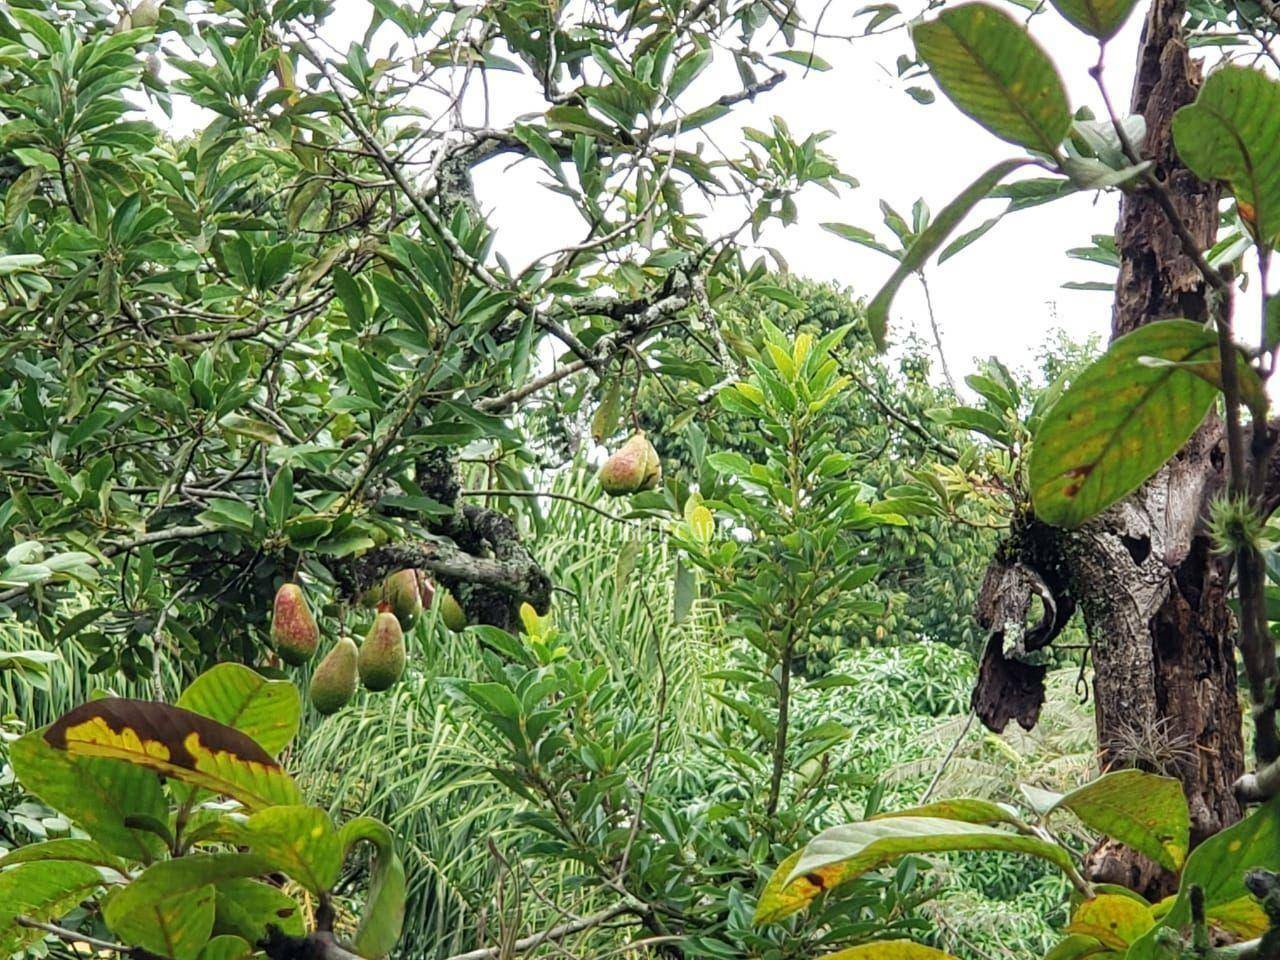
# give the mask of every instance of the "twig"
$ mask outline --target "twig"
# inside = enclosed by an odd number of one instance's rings
[[[950,387],[953,394],[958,393],[955,381],[950,370],[943,346],[940,330],[937,322],[930,290],[925,273],[921,270],[917,275],[924,293],[927,310],[927,314],[944,377]]]
[[[460,496],[473,497],[500,497],[547,498],[569,502],[594,512],[614,522],[631,525],[635,522],[611,513],[586,500],[564,493],[536,490],[500,489],[478,488],[480,489],[464,489],[460,491]]]
[[[648,912],[643,905],[633,901],[622,901],[609,908],[582,918],[515,941],[505,953],[497,947],[480,948],[447,958],[447,960],[497,960],[502,957],[529,952],[548,942],[558,942],[570,936],[597,927],[623,915],[631,914],[638,918]]]
[[[69,944],[82,943],[100,951],[107,951],[144,960],[168,960],[161,955],[152,953],[140,947],[130,946],[101,939],[50,923],[40,921],[25,915],[19,915],[14,919],[18,926],[39,930],[56,937]]]
[[[971,709],[961,730],[936,770],[934,776],[918,802],[922,804],[926,803],[939,783],[944,773],[970,729],[977,712]]]

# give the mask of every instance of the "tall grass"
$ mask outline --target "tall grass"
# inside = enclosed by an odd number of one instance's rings
[[[571,873],[550,863],[513,862],[510,855],[522,833],[519,816],[524,804],[494,782],[486,769],[494,758],[479,753],[464,710],[453,709],[448,680],[481,673],[475,635],[448,633],[428,614],[410,635],[411,657],[405,680],[384,695],[358,695],[356,702],[331,718],[308,716],[291,762],[317,799],[342,816],[366,812],[388,822],[404,849],[410,887],[402,956],[432,960],[491,942],[496,928],[520,915],[524,931],[563,919],[551,905],[580,912],[592,908],[568,882]],[[721,709],[705,691],[703,676],[717,665],[722,634],[716,608],[698,603],[684,622],[674,625],[672,606],[675,560],[654,523],[618,522],[567,500],[541,500],[542,518],[525,533],[537,557],[557,585],[552,613],[578,656],[608,666],[622,698],[617,709],[653,712],[659,683],[652,635],[660,636],[667,675],[667,730],[680,738],[693,738],[713,724]],[[559,474],[549,482],[553,492],[591,501],[594,482],[584,469]],[[503,917],[498,892],[509,900],[518,878],[524,892]],[[635,550],[634,564],[619,575],[619,556]],[[602,509],[618,511],[618,504],[601,503]]]
[[[94,675],[89,672],[95,658],[74,642],[48,643],[33,624],[12,618],[0,619],[0,651],[49,650],[56,652],[60,659],[50,664],[40,683],[31,683],[14,671],[0,670],[0,718],[24,729],[38,728],[52,722],[64,713],[101,691],[120,696],[150,698],[159,690],[167,696],[180,690],[182,682],[180,666],[161,658],[156,677],[147,680],[127,681],[116,670]],[[66,610],[65,617],[72,617],[77,610]]]

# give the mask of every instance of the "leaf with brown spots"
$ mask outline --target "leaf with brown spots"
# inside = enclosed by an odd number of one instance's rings
[[[1171,871],[1180,870],[1189,851],[1190,814],[1179,780],[1129,768],[1108,773],[1062,796],[1043,812],[1045,816],[1057,809],[1069,809],[1088,827],[1132,847]]]
[[[1106,946],[1119,950],[1126,950],[1156,924],[1150,906],[1131,896],[1104,893],[1082,902],[1076,909],[1067,928],[1067,932],[1093,937]]]
[[[1047,413],[1034,438],[1028,463],[1028,480],[1037,517],[1056,526],[1075,527],[1122,499],[1157,472],[1183,445],[1199,426],[1218,392],[1203,374],[1203,366],[1217,362],[1217,334],[1189,320],[1166,320],[1145,325],[1113,342],[1105,354],[1080,373]]]
[[[987,850],[1025,853],[1050,861],[1065,871],[1073,867],[1071,855],[1062,847],[1049,841],[980,824],[918,816],[858,822],[824,830],[800,851],[785,859],[769,880],[757,906],[755,920],[757,924],[776,921],[807,906],[821,892],[850,881],[906,855],[971,850]]]
[[[176,960],[195,960],[214,930],[216,884],[264,874],[270,869],[270,863],[259,857],[235,852],[187,856],[154,864],[104,902],[103,918],[114,934],[127,943]]]
[[[1168,912],[1161,919],[1159,927],[1184,928],[1191,922],[1190,887],[1195,884],[1203,890],[1206,912],[1211,918],[1218,909],[1250,896],[1244,881],[1247,873],[1254,868],[1274,869],[1280,861],[1280,798],[1273,798],[1243,819],[1199,844],[1188,857],[1182,872],[1179,894]],[[1155,960],[1162,955],[1157,928],[1144,936],[1127,953],[1128,960]]]
[[[45,730],[44,739],[50,746],[76,756],[118,759],[237,800],[254,810],[276,805],[300,803],[301,795],[295,783],[258,743],[238,730],[182,708],[154,702],[119,698],[105,698],[78,706]]]

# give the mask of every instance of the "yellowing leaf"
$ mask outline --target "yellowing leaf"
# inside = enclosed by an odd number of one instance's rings
[[[238,800],[251,809],[301,802],[301,795],[295,783],[258,743],[239,731],[182,708],[153,702],[120,698],[107,698],[86,703],[65,715],[44,731],[47,744],[76,756],[108,758],[134,764]]]
[[[1189,438],[1201,422],[1218,391],[1204,379],[1175,365],[1150,366],[1139,361],[1148,356],[1178,364],[1206,362],[1217,357],[1216,334],[1188,320],[1170,320],[1147,324],[1113,342],[1107,352],[1078,375],[1045,416],[1034,438],[1028,465],[1029,484],[1036,514],[1047,523],[1073,528],[1125,497],[1155,473]]]
[[[905,940],[890,940],[863,944],[824,956],[821,960],[954,960],[952,955],[928,946]]]
[[[1072,811],[1088,826],[1139,851],[1173,872],[1180,869],[1185,860],[1189,846],[1190,817],[1180,781],[1138,770],[1119,770],[1105,775],[1057,799],[1044,813],[1060,808]]]
[[[929,817],[973,823],[995,824],[1000,823],[1016,825],[1021,823],[1020,819],[1004,805],[992,801],[976,798],[954,798],[937,801],[920,806],[897,811],[880,813],[869,819],[876,820],[898,817]]]
[[[42,731],[32,731],[9,746],[10,761],[23,787],[79,825],[108,852],[134,861],[151,859],[163,849],[163,842],[155,834],[126,825],[136,818],[164,821],[168,813],[165,797],[158,777],[150,770],[113,760],[71,755],[53,747],[46,741]]]
[[[27,916],[42,922],[56,921],[72,910],[102,882],[99,872],[87,863],[61,861],[26,862],[0,873],[0,956],[7,958],[46,936],[41,931],[18,925],[15,920],[19,916]]]
[[[1024,853],[1045,859],[1065,870],[1073,866],[1071,857],[1064,848],[1050,842],[985,825],[927,817],[902,817],[849,824],[831,828],[818,835],[803,849],[787,858],[767,883],[756,909],[755,923],[772,922],[804,908],[818,893],[849,881],[905,855],[968,850],[993,850]]]
[[[1068,932],[1093,937],[1105,945],[1120,950],[1125,950],[1154,926],[1156,921],[1149,906],[1132,897],[1118,894],[1101,894],[1082,902],[1076,909],[1066,929]]]

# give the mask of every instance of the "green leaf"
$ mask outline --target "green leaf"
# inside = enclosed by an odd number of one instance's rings
[[[1173,141],[1182,160],[1202,180],[1226,180],[1240,205],[1242,217],[1251,223],[1262,243],[1273,244],[1280,236],[1280,149],[1280,84],[1261,71],[1228,64],[1215,70],[1206,80],[1195,102],[1178,110],[1172,122]]]
[[[406,886],[403,864],[394,849],[393,838],[385,825],[371,818],[360,817],[346,823],[339,832],[344,851],[348,851],[358,842],[368,842],[375,848],[370,889],[365,902],[365,909],[353,942],[354,949],[361,957],[377,960],[387,955],[399,940],[404,918]]]
[[[929,66],[937,83],[958,108],[1000,138],[1053,157],[1070,129],[1072,118],[1065,88],[1052,61],[1020,23],[1001,10],[985,3],[966,3],[943,11],[934,21],[917,24],[911,31],[918,58]]]
[[[270,807],[255,814],[248,820],[245,836],[251,851],[270,861],[273,867],[285,873],[314,894],[318,895],[327,892],[337,880],[343,863],[343,850],[340,838],[328,813],[318,808],[302,805]]]
[[[300,697],[296,687],[288,681],[265,679],[249,667],[234,663],[220,663],[206,671],[187,687],[177,701],[178,706],[238,730],[249,736],[271,755],[276,755],[295,737],[299,726],[301,713]]]
[[[697,593],[697,583],[695,571],[682,557],[677,557],[674,575],[672,624],[677,625],[685,620],[691,610]]]
[[[777,58],[800,65],[807,70],[822,72],[830,69],[831,65],[825,60],[810,50],[785,50],[772,55]]]
[[[276,445],[281,444],[281,439],[277,431],[265,421],[239,414],[228,414],[219,419],[219,424],[226,433],[269,444]],[[226,503],[226,501],[220,500],[212,502],[211,507]]]
[[[1080,30],[1101,41],[1109,40],[1117,33],[1129,16],[1136,4],[1136,0],[1051,0],[1054,6],[1063,17]]]
[[[0,870],[20,863],[50,861],[72,861],[108,867],[122,873],[128,868],[125,861],[109,852],[94,840],[70,838],[60,838],[18,847],[0,857]]]
[[[934,802],[900,811],[880,813],[868,819],[877,820],[899,817],[927,817],[971,823],[1021,825],[1022,821],[1005,805],[979,798],[954,798]]]
[[[288,936],[300,936],[305,932],[302,911],[294,900],[278,888],[267,883],[247,878],[233,878],[218,883],[216,888],[214,933],[220,935],[233,935],[241,937],[251,943],[256,943],[266,936],[270,925],[278,927]]]
[[[1156,921],[1150,906],[1129,895],[1101,893],[1091,899],[1085,900],[1077,906],[1065,931],[1069,933],[1093,937],[1106,946],[1123,951],[1154,927]]]
[[[300,803],[301,795],[295,783],[261,746],[242,732],[185,709],[161,703],[121,698],[104,698],[86,703],[64,715],[44,732],[45,742],[74,756],[99,757],[120,760],[238,800],[252,810],[270,806]]]
[[[1243,880],[1249,871],[1257,868],[1274,869],[1280,861],[1280,798],[1274,798],[1239,822],[1203,841],[1188,857],[1182,873],[1178,897],[1158,926],[1133,945],[1125,960],[1153,960],[1164,955],[1157,941],[1160,929],[1167,926],[1179,930],[1189,924],[1191,917],[1189,889],[1194,885],[1202,888],[1207,913],[1212,913],[1216,908],[1250,897]]]
[[[1190,819],[1187,803],[1179,780],[1132,769],[1108,773],[1062,796],[1045,811],[1045,816],[1057,809],[1069,809],[1087,826],[1135,849],[1171,871],[1178,871],[1185,861],[1189,847]]]
[[[23,915],[42,922],[56,921],[79,905],[103,881],[97,869],[89,864],[69,861],[27,862],[0,873],[0,956],[5,957],[21,952],[28,946],[44,938],[42,931],[18,925],[15,918]]]
[[[334,289],[343,307],[352,328],[359,331],[364,329],[368,321],[364,301],[357,282],[343,266],[335,266],[331,274]]]
[[[853,225],[835,222],[823,222],[820,227],[829,232],[846,240],[869,248],[886,255],[896,260],[900,258],[902,252],[894,250],[877,240],[873,232]]]
[[[268,492],[267,502],[269,515],[272,523],[277,528],[281,527],[288,518],[294,502],[293,470],[286,464],[280,468],[272,482]]]
[[[1044,960],[1083,960],[1087,957],[1111,958],[1121,956],[1110,950],[1095,938],[1079,934],[1072,934],[1060,941],[1045,955]]]
[[[806,906],[814,897],[905,855],[966,850],[989,850],[1024,853],[1045,859],[1065,870],[1072,869],[1072,856],[1062,847],[1039,838],[1017,834],[986,825],[928,817],[901,817],[855,823],[828,829],[809,842],[796,858],[794,854],[775,871],[758,903],[754,920],[757,924],[774,922]],[[785,867],[788,871],[779,879]]]
[[[159,838],[149,832],[125,826],[134,817],[167,818],[168,810],[159,778],[150,771],[114,760],[73,756],[49,746],[40,730],[25,735],[10,746],[9,758],[19,782],[27,790],[80,826],[108,852],[132,860],[150,860],[162,850],[163,845]]]
[[[621,391],[621,377],[612,377],[606,385],[604,393],[591,421],[591,436],[596,443],[603,443],[618,429]]]
[[[1027,471],[1036,514],[1047,523],[1072,528],[1106,509],[1141,485],[1178,451],[1200,424],[1218,392],[1206,380],[1176,366],[1142,364],[1139,358],[1152,357],[1177,363],[1203,363],[1217,356],[1217,335],[1192,321],[1170,320],[1147,324],[1113,342],[1105,354],[1080,373],[1045,416],[1034,438]]]
[[[10,255],[0,255],[0,277],[17,272],[30,271],[44,263],[44,257],[38,254],[12,254]]]
[[[958,196],[937,214],[931,223],[916,239],[900,260],[898,266],[867,307],[867,318],[870,332],[878,349],[884,351],[889,308],[903,282],[913,273],[919,270],[943,243],[975,205],[987,196],[998,183],[1016,169],[1033,162],[1028,159],[1013,159],[997,163],[975,180]]]
[[[128,885],[106,900],[102,915],[110,929],[125,942],[176,960],[195,960],[212,933],[215,914],[215,884],[227,880],[256,876],[269,871],[270,865],[260,857],[236,852],[187,856],[159,862],[149,867]]]
[[[220,935],[210,939],[200,953],[199,960],[250,960],[255,954],[255,949],[250,942],[240,937],[232,935]]]

